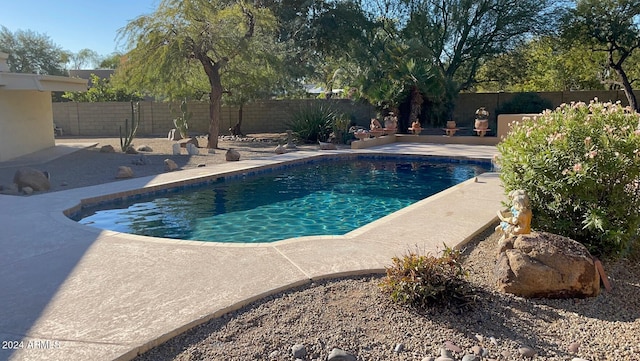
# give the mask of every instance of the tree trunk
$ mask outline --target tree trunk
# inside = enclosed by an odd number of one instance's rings
[[[200,53],[196,53],[196,56],[203,66],[208,77],[211,89],[209,96],[210,100],[209,109],[210,122],[209,123],[207,148],[218,148],[218,141],[221,113],[221,102],[223,91],[220,75],[220,68],[224,66],[229,59],[224,58],[214,63],[206,54]]]
[[[626,73],[622,68],[617,66],[613,68],[618,74],[621,80],[625,94],[628,100],[630,107],[640,113],[640,108],[638,108],[638,103]]]
[[[230,130],[233,136],[240,136],[244,137],[244,135],[241,130],[241,126],[243,118],[243,104],[242,102],[239,106],[238,115],[238,121]]]

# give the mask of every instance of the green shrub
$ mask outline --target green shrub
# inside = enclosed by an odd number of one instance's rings
[[[441,257],[435,257],[431,255],[420,255],[414,252],[410,252],[402,257],[394,257],[392,266],[386,268],[386,276],[380,285],[382,291],[388,294],[394,302],[410,305],[420,309],[424,309],[430,306],[443,306],[452,305],[463,306],[473,300],[473,293],[471,288],[464,278],[466,274],[461,263],[462,256],[460,251],[449,248],[445,248]]]
[[[292,130],[294,134],[299,140],[310,143],[316,143],[319,141],[326,141],[333,130],[336,120],[343,116],[329,104],[320,104],[318,105],[313,105],[299,109],[298,111],[292,114],[292,118],[286,125]]]
[[[526,92],[528,93],[517,93],[511,100],[506,102],[496,110],[496,114],[537,114],[542,112],[545,110],[553,108],[553,104],[536,93]]]
[[[639,115],[618,104],[601,103],[596,100],[588,105],[584,103],[564,104],[554,111],[547,111],[534,119],[526,119],[513,125],[512,130],[498,146],[500,154],[497,161],[501,169],[501,179],[507,192],[517,189],[527,190],[531,201],[534,228],[567,236],[585,244],[591,252],[597,255],[618,256],[627,253],[633,244],[638,242],[638,232],[640,224],[640,131],[638,127]]]

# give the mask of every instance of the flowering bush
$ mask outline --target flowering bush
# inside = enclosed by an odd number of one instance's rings
[[[618,256],[625,254],[638,240],[640,221],[640,133],[638,126],[640,116],[629,108],[624,108],[618,103],[601,103],[596,100],[589,104],[581,103],[563,104],[554,111],[546,111],[534,119],[526,119],[513,125],[512,130],[498,146],[500,155],[497,161],[501,169],[501,178],[507,192],[516,189],[525,189],[529,194],[533,212],[533,228],[563,235],[584,243],[592,253],[599,255]]]

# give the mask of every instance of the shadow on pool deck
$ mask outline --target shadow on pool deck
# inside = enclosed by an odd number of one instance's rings
[[[33,360],[53,359],[76,360],[125,360],[193,326],[267,295],[320,278],[382,271],[392,258],[417,245],[422,249],[436,251],[445,243],[451,246],[468,239],[495,221],[495,214],[504,195],[497,174],[489,173],[456,186],[343,236],[305,237],[268,244],[236,245],[166,240],[99,230],[77,224],[64,216],[61,212],[76,205],[82,199],[94,196],[125,192],[192,177],[313,156],[320,152],[294,152],[272,158],[229,163],[206,169],[195,169],[27,197],[0,196],[0,216],[3,220],[0,286],[4,295],[0,301],[0,335],[2,340],[24,340],[24,349],[0,351],[0,359]],[[360,151],[367,152],[451,155],[490,159],[496,151],[494,147],[459,146],[454,148],[439,145],[405,143]],[[26,349],[35,342],[46,347]]]

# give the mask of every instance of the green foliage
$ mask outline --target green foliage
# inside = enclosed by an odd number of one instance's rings
[[[464,278],[467,274],[462,265],[462,255],[460,251],[449,248],[446,245],[441,257],[435,257],[431,255],[421,255],[414,252],[410,252],[402,257],[394,257],[392,266],[386,268],[386,276],[380,285],[382,291],[388,294],[394,302],[413,306],[420,309],[424,309],[430,306],[463,306],[473,301],[473,291]]]
[[[125,118],[125,127],[124,136],[122,130],[122,126],[119,126],[119,133],[121,149],[122,152],[126,152],[131,145],[136,134],[139,125],[140,119],[140,115],[139,102],[135,102],[131,101],[131,128],[129,128],[129,120]]]
[[[63,65],[67,62],[69,54],[53,42],[46,34],[42,34],[29,30],[18,30],[12,33],[8,28],[0,25],[0,51],[10,54],[7,62],[11,72],[24,73],[32,73],[54,75],[67,75]]]
[[[316,143],[319,141],[327,141],[336,124],[336,120],[344,117],[329,103],[322,103],[301,108],[293,114],[291,119],[287,124],[297,138],[305,142]]]
[[[180,103],[180,109],[181,115],[178,115],[173,121],[175,126],[179,131],[182,138],[188,138],[188,122],[192,117],[192,112],[188,112],[188,105],[186,99]],[[170,103],[169,107],[171,112],[173,113],[172,105]]]
[[[114,102],[137,101],[144,99],[139,91],[129,91],[123,87],[114,85],[109,79],[100,79],[96,74],[91,74],[90,79],[90,88],[85,92],[65,92],[62,97],[69,100],[79,102]]]
[[[638,240],[640,221],[640,132],[637,128],[640,116],[621,105],[594,101],[588,105],[581,103],[568,105],[564,104],[554,111],[547,111],[534,119],[526,119],[512,125],[512,130],[498,146],[500,154],[498,163],[501,167],[501,179],[507,192],[517,189],[527,190],[530,198],[533,214],[533,228],[566,236],[584,243],[593,254],[615,256],[625,254]]]
[[[552,103],[550,101],[543,98],[538,93],[517,93],[511,100],[504,103],[501,107],[496,110],[496,114],[536,114],[553,107]]]

